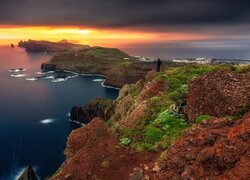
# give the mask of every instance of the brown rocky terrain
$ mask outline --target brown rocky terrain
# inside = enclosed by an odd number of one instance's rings
[[[141,173],[140,174],[141,178],[136,178],[134,177],[139,176],[132,172],[131,179],[142,179],[148,177],[151,179],[240,179],[245,180],[250,179],[250,112],[248,112],[242,119],[234,120],[227,118],[213,118],[204,122],[199,125],[195,125],[180,138],[175,143],[170,149],[165,152],[166,156],[164,160],[151,164],[147,164],[139,168]],[[142,167],[148,167],[146,170]]]
[[[189,87],[189,91],[187,99],[187,104],[185,110],[189,120],[192,121],[200,115],[208,115],[220,117],[222,116],[229,115],[235,116],[243,113],[249,109],[250,105],[250,72],[246,73],[237,73],[230,70],[219,70],[204,75],[196,79],[190,83]]]
[[[50,179],[94,179],[113,180],[128,179],[132,180],[161,179],[250,179],[250,113],[248,105],[249,101],[248,96],[249,70],[240,73],[226,69],[223,66],[222,70],[215,70],[213,69],[204,75],[194,78],[191,82],[187,96],[188,100],[185,111],[189,119],[189,127],[183,125],[184,122],[176,116],[167,113],[163,114],[159,112],[165,112],[166,108],[171,112],[172,102],[176,103],[179,101],[174,102],[169,95],[171,84],[171,77],[182,70],[159,73],[151,72],[146,76],[145,81],[141,80],[134,84],[126,85],[120,90],[119,97],[112,104],[112,106],[108,105],[112,110],[108,117],[103,114],[99,115],[94,111],[102,100],[97,99],[87,104],[86,109],[95,116],[103,116],[102,119],[109,120],[108,123],[96,118],[87,125],[74,131],[70,134],[65,152],[67,159]],[[211,117],[198,124],[192,124],[194,118],[202,114],[208,114],[202,109],[208,110],[212,109]],[[151,128],[150,135],[156,143],[147,139],[148,128]],[[151,116],[156,116],[153,122],[146,122]],[[207,99],[206,95],[203,91],[214,94]],[[203,108],[196,112],[195,107],[199,107],[199,102]],[[191,97],[195,98],[196,103],[190,104]],[[162,131],[167,135],[157,139]],[[150,150],[142,149],[145,144],[152,149]],[[237,112],[237,107],[243,107],[244,111]],[[223,107],[231,107],[234,111],[229,111]],[[168,124],[154,124],[158,121]],[[214,104],[219,107],[218,110],[213,108]],[[105,112],[105,108],[101,108],[101,113]],[[157,146],[157,142],[162,144],[165,146]],[[139,147],[140,152],[132,147]],[[160,129],[162,125],[168,130]],[[132,132],[136,132],[133,136],[129,136]],[[164,109],[157,110],[157,106]],[[187,108],[194,108],[194,112]],[[243,99],[235,100],[235,97]],[[240,116],[245,112],[245,116]],[[216,117],[214,116],[226,116],[224,117]],[[231,119],[232,115],[237,115]],[[181,75],[185,77],[186,73]],[[88,117],[92,117],[89,113]],[[170,127],[175,129],[167,129]]]
[[[86,126],[73,131],[70,135],[68,139],[67,146],[65,152],[67,159],[57,172],[49,179],[80,179],[84,180],[91,179],[115,179],[124,180],[129,178],[129,174],[127,172],[133,171],[133,167],[139,166],[140,163],[153,162],[158,155],[155,153],[136,153],[132,152],[125,148],[117,148],[118,140],[117,135],[113,134],[101,119],[96,118],[87,125]]]

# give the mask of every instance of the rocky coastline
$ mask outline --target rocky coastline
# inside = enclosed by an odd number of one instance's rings
[[[91,101],[81,108],[82,112],[87,112],[86,117],[93,118],[88,125],[73,131],[69,136],[65,153],[68,160],[60,167],[60,171],[54,174],[50,179],[111,179],[128,179],[132,180],[151,179],[186,179],[190,178],[197,179],[211,178],[216,179],[234,179],[240,177],[247,180],[250,176],[249,169],[250,158],[249,153],[250,135],[248,131],[250,127],[249,105],[250,101],[249,87],[250,73],[249,68],[240,72],[223,67],[209,67],[205,72],[203,66],[194,67],[203,71],[198,76],[193,75],[188,82],[189,88],[185,97],[168,102],[170,97],[172,79],[166,78],[165,75],[173,78],[174,74],[185,72],[187,69],[194,70],[192,66],[159,73],[149,72],[144,81],[140,80],[135,84],[125,85],[120,91],[119,96],[114,102],[109,102],[107,106],[100,105],[103,99],[99,98]],[[164,131],[163,126],[167,127],[164,132],[168,134],[157,140],[155,133],[152,137],[147,134],[149,128]],[[212,98],[207,102],[207,97],[202,94],[203,84],[215,97],[218,95],[224,98]],[[187,125],[179,124],[182,120],[174,120],[173,117],[179,118],[182,113],[187,117],[186,121]],[[178,104],[187,99],[184,110],[178,108]],[[180,127],[186,127],[185,130],[179,129],[181,133],[176,137],[176,130]],[[160,107],[168,110],[164,115],[161,110],[155,109]],[[223,111],[222,105],[229,107],[230,111]],[[108,109],[113,109],[107,117],[104,113]],[[218,109],[214,112],[211,104],[215,104]],[[175,128],[173,140],[171,136],[172,128]],[[144,145],[148,144],[153,145],[150,150]],[[198,109],[195,105],[202,104],[202,108]],[[244,111],[233,111],[241,107]],[[150,120],[158,111],[154,121]],[[238,96],[242,100],[234,101]],[[183,73],[183,78],[190,75]],[[208,115],[200,121],[204,114]],[[229,86],[222,86],[225,82]],[[171,122],[167,122],[171,116]],[[194,93],[198,96],[193,98]]]
[[[250,125],[250,66],[216,65],[188,65],[184,66],[164,64],[162,71],[158,73],[153,70],[155,66],[151,63],[139,62],[120,50],[111,48],[94,47],[75,52],[67,51],[56,55],[48,62],[42,64],[41,68],[46,71],[57,70],[66,70],[81,73],[101,74],[106,77],[105,84],[121,88],[117,99],[113,101],[101,98],[97,98],[80,107],[72,107],[70,115],[72,119],[87,125],[72,131],[68,138],[67,145],[65,152],[66,159],[57,172],[48,178],[53,180],[62,179],[102,179],[107,180],[111,178],[116,180],[177,179],[250,179],[249,165],[250,161],[250,135],[249,131]]]

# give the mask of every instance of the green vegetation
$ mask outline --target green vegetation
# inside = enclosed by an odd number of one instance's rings
[[[128,138],[121,138],[120,141],[121,144],[124,145],[129,145],[131,142],[132,141]]]
[[[112,118],[111,122],[117,122],[110,125],[120,134],[120,145],[124,145],[136,151],[156,151],[161,148],[166,149],[170,147],[175,141],[179,137],[191,126],[185,118],[183,111],[183,104],[185,104],[185,100],[188,93],[188,84],[195,78],[218,69],[228,69],[239,72],[245,72],[250,66],[216,65],[185,65],[187,66],[175,67],[169,67],[166,71],[159,73],[150,81],[153,85],[155,80],[156,81],[167,84],[166,89],[161,95],[151,97],[149,102],[150,102],[145,113],[147,116],[140,120],[138,124],[132,128],[121,128],[115,125],[121,117]],[[130,96],[136,99],[141,91],[135,88],[128,92]],[[198,124],[211,117],[208,115],[201,115],[194,121]]]
[[[147,110],[148,116],[144,119],[142,119],[138,125],[132,129],[120,129],[120,144],[128,146],[133,149],[137,151],[141,151],[156,150],[160,148],[167,149],[178,137],[182,135],[185,130],[192,126],[187,122],[181,108],[181,104],[185,99],[187,95],[188,91],[188,85],[190,81],[194,78],[217,69],[220,68],[228,68],[228,66],[223,66],[199,65],[188,65],[188,66],[169,68],[164,72],[159,73],[154,79],[153,81],[161,81],[162,83],[166,82],[168,88],[167,88],[165,92],[159,96],[155,96],[150,99],[151,103]],[[134,88],[130,95],[135,98],[137,97],[138,93]],[[196,121],[198,122],[202,121],[202,118],[208,118],[203,116]]]
[[[154,127],[148,127],[145,132],[144,135],[147,141],[152,142],[152,143],[160,141],[162,137],[164,134],[164,133],[161,129]]]
[[[125,53],[115,48],[111,48],[97,47],[93,47],[91,48],[84,53],[87,55],[92,55],[98,58],[130,58],[128,57],[130,56]]]
[[[194,78],[200,76],[204,74],[212,71],[218,68],[217,66],[205,65],[188,65],[190,66],[185,66],[177,68],[171,69],[165,73],[169,74],[168,75],[169,85],[169,92],[168,90],[169,96],[170,98],[175,101],[182,100],[185,98],[188,92],[188,83]]]
[[[195,119],[195,123],[197,123],[198,124],[211,117],[210,115],[201,115]]]
[[[137,151],[154,150],[156,150],[160,148],[168,148],[184,131],[185,130],[191,126],[185,121],[185,120],[182,116],[176,113],[168,111],[162,111],[150,124],[146,125],[138,125],[136,128],[132,129],[125,129],[121,130],[121,136],[124,137],[120,139],[120,144],[128,146]]]

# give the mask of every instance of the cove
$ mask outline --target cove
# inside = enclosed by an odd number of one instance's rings
[[[22,169],[31,164],[34,166],[39,178],[43,179],[55,172],[65,159],[63,152],[66,146],[67,137],[73,129],[80,127],[80,125],[69,121],[68,113],[73,105],[81,106],[91,99],[98,97],[102,97],[114,99],[118,96],[118,90],[115,89],[102,87],[102,77],[96,76],[77,76],[72,78],[68,78],[67,81],[53,82],[51,78],[44,78],[34,81],[28,81],[26,78],[30,79],[39,76],[40,67],[41,63],[49,60],[50,56],[46,54],[30,54],[19,48],[0,47],[0,142],[1,146],[0,151],[0,180],[14,179]],[[8,71],[14,68],[25,68],[26,71],[16,73],[24,76],[13,76],[13,72]],[[60,73],[53,73],[48,76],[55,76],[62,75],[73,76],[68,72],[62,72]]]

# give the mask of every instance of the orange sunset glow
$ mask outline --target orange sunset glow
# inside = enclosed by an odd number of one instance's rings
[[[177,32],[148,32],[138,31],[124,30],[102,29],[89,28],[67,27],[56,27],[38,26],[30,27],[0,26],[0,44],[16,43],[20,40],[25,40],[30,39],[39,40],[60,41],[58,40],[65,39],[79,41],[79,43],[84,44],[94,45],[111,46],[115,44],[120,45],[135,42],[139,43],[152,42],[170,41],[191,40],[202,40],[211,38],[210,36],[202,34],[198,34]]]

